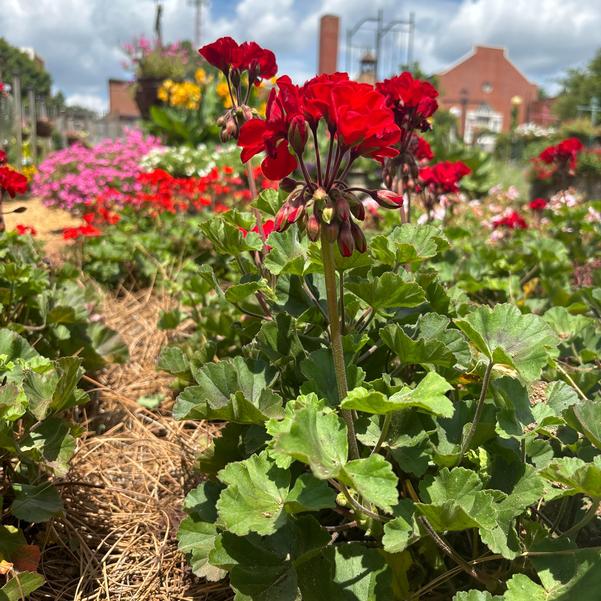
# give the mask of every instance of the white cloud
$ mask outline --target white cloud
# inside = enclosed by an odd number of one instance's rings
[[[74,94],[66,97],[66,104],[69,106],[75,106],[75,105],[90,109],[101,115],[107,112],[107,104],[105,100],[95,95],[83,94]]]

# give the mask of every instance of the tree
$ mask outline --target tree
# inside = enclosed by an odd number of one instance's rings
[[[19,76],[21,80],[21,89],[26,90],[33,89],[38,96],[49,96],[52,82],[50,75],[40,63],[31,59],[28,55],[9,44],[4,38],[0,38],[0,54],[1,78],[9,83],[12,83],[12,77]]]
[[[580,69],[570,69],[562,83],[564,87],[563,91],[558,98],[555,104],[555,110],[561,119],[569,119],[579,117],[578,105],[589,105],[593,97],[597,97],[601,102],[601,49],[599,49],[594,57],[587,67]],[[584,117],[590,117],[590,113],[585,113]]]

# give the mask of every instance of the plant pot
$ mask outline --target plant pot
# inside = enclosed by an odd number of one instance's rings
[[[37,136],[43,138],[47,138],[51,137],[53,130],[53,124],[47,119],[38,119],[36,123],[36,130]]]
[[[158,99],[157,94],[163,80],[158,78],[139,78],[136,82],[135,101],[143,118],[148,120],[150,117],[150,108],[161,104],[161,101]]]

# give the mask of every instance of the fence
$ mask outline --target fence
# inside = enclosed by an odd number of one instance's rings
[[[16,77],[9,84],[10,88],[0,95],[0,148],[10,147],[12,162],[19,168],[37,165],[51,151],[57,147],[63,147],[79,139],[89,144],[94,144],[104,138],[117,138],[122,136],[126,127],[136,125],[136,121],[124,122],[107,115],[100,117],[94,117],[88,113],[78,114],[69,108],[60,110],[35,94],[33,90],[22,90],[20,79]]]

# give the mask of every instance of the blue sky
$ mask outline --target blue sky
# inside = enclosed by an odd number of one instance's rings
[[[429,73],[441,70],[465,54],[477,43],[507,47],[510,58],[532,80],[553,93],[558,89],[557,82],[566,69],[587,64],[601,43],[601,0],[392,0],[222,0],[211,0],[205,13],[204,40],[209,41],[221,35],[231,35],[240,40],[253,39],[276,52],[281,72],[300,80],[310,77],[316,69],[317,34],[319,18],[324,13],[339,14],[343,31],[362,17],[374,15],[381,7],[387,19],[406,18],[410,10],[416,13],[415,57]],[[123,58],[119,46],[138,34],[152,32],[155,0],[2,0],[3,8],[0,12],[0,35],[14,45],[32,47],[44,58],[56,84],[70,100],[101,110],[106,107],[107,78],[127,76],[120,64]],[[163,0],[165,37],[168,41],[193,37],[193,11],[187,0]],[[340,68],[344,68],[344,36],[341,36]]]

